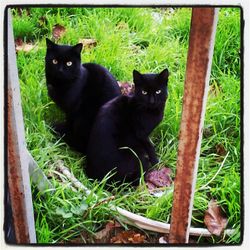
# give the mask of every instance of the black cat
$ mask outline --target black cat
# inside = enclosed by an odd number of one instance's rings
[[[143,167],[143,171],[147,171],[151,164],[152,166],[158,163],[154,147],[150,141],[149,136],[152,131],[161,121],[163,117],[165,104],[168,95],[167,86],[169,74],[167,68],[159,74],[141,74],[134,69],[133,75],[135,87],[134,95],[126,96],[120,96],[115,98],[102,106],[97,116],[91,132],[87,153],[87,159],[86,174],[91,178],[100,180],[110,171],[115,168],[116,173],[111,180],[133,182],[134,185],[138,184],[140,173],[140,164],[138,159],[135,154],[139,157]]]
[[[74,46],[64,45],[59,45],[54,43],[48,39],[46,39],[47,45],[47,51],[45,61],[46,79],[47,83],[48,93],[52,100],[59,106],[66,116],[66,121],[63,123],[55,125],[54,129],[60,136],[64,136],[64,140],[72,147],[76,150],[85,153],[91,128],[99,108],[105,103],[115,97],[121,94],[120,89],[116,80],[108,70],[100,65],[92,63],[81,64],[81,56],[82,44],[80,43]]]

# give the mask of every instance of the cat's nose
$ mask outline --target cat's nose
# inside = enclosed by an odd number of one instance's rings
[[[59,72],[63,72],[63,67],[61,65],[59,68]]]
[[[155,100],[153,96],[150,96],[149,101],[150,104],[154,104],[155,102]]]

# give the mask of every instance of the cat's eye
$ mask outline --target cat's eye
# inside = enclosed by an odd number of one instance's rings
[[[55,59],[52,60],[53,64],[57,64],[59,62]]]
[[[157,90],[156,93],[156,94],[160,94],[161,92],[161,90]]]
[[[143,90],[142,89],[142,94],[145,95],[147,95],[147,91]]]
[[[71,66],[72,65],[72,61],[68,61],[66,64],[67,66]]]

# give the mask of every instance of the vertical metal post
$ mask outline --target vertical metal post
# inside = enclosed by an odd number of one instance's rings
[[[27,154],[26,144],[25,140],[23,118],[21,104],[20,91],[17,68],[13,33],[11,17],[11,14],[9,10],[8,15],[8,65],[8,129],[7,137],[8,139],[8,185],[13,216],[14,228],[17,243],[35,243],[36,241],[35,227],[30,183],[29,168],[29,160]]]
[[[202,134],[202,130],[204,119],[211,67],[215,36],[218,14],[218,9],[212,8],[193,8],[189,41],[189,45],[185,80],[183,104],[178,151],[177,167],[176,172],[176,176],[174,184],[174,198],[171,218],[171,222],[169,239],[169,243],[188,243],[189,237],[189,231],[191,220],[194,194],[200,150]]]

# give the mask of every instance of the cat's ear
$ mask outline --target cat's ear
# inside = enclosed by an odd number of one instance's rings
[[[55,47],[56,44],[52,42],[52,41],[47,38],[46,37],[46,41],[47,49],[53,49],[51,48]]]
[[[75,47],[74,45],[72,49],[78,54],[80,54],[82,50],[83,44],[81,43],[76,44]]]
[[[138,82],[142,79],[142,74],[136,70],[133,70],[133,80],[135,84]]]
[[[167,85],[168,82],[169,72],[167,68],[165,69],[160,73],[159,72],[158,78],[161,82],[165,82]]]

